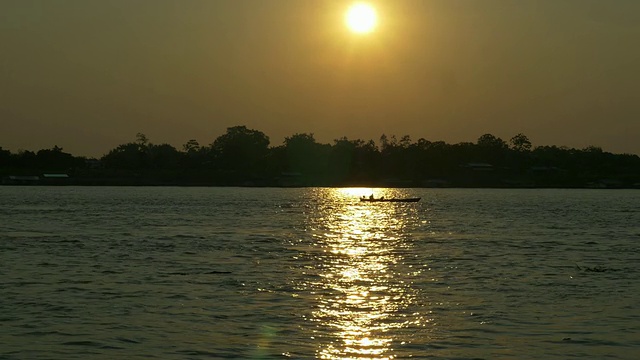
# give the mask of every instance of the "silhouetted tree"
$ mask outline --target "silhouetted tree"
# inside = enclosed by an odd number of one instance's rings
[[[481,136],[480,136],[477,141],[477,145],[480,147],[496,149],[502,150],[508,148],[507,144],[500,138],[495,136],[491,134],[485,134]]]
[[[379,139],[380,143],[380,151],[383,153],[391,148],[397,147],[398,143],[397,139],[395,135],[391,135],[389,138],[386,134],[382,134]]]
[[[182,146],[184,151],[182,158],[182,165],[183,169],[188,170],[196,170],[201,169],[210,168],[213,161],[213,158],[211,148],[206,146],[202,147],[200,145],[195,139],[191,139],[186,143]]]
[[[450,160],[448,159],[450,155],[449,145],[442,141],[432,142],[424,139],[420,139],[415,147],[419,153],[418,158],[418,163],[422,169],[420,172],[420,180],[424,180],[426,178],[438,178],[443,177],[448,173],[447,169],[452,166],[458,166],[458,164],[451,164]]]
[[[41,170],[52,171],[60,171],[65,172],[79,165],[75,158],[71,154],[63,152],[62,148],[56,145],[52,148],[39,150],[36,155],[36,161],[38,166]]]
[[[399,144],[399,146],[406,149],[407,148],[412,144],[410,135],[405,135],[400,139]]]
[[[358,140],[351,141],[355,144],[354,166],[353,173],[355,181],[360,181],[363,183],[368,183],[379,179],[381,174],[380,167],[380,161],[381,157],[377,147],[373,140],[366,141],[358,139]]]
[[[136,134],[136,143],[137,143],[142,146],[147,146],[149,142],[147,136],[144,134],[139,132],[139,133]]]
[[[149,162],[148,145],[147,147],[148,140],[145,135],[141,133],[136,133],[136,140],[137,141],[119,145],[101,158],[101,161],[106,168],[131,170],[144,169],[148,168]]]
[[[193,139],[190,140],[186,142],[183,146],[183,150],[187,153],[194,153],[199,151],[200,150],[200,146],[197,140]]]
[[[390,138],[383,134],[380,139],[381,144],[380,149],[380,159],[382,164],[382,168],[386,169],[386,174],[382,175],[389,181],[405,181],[412,177],[416,165],[408,155],[411,144],[411,139],[409,135],[403,136],[399,142],[394,134]]]
[[[156,169],[160,169],[175,170],[179,165],[181,156],[180,152],[171,145],[167,144],[153,145],[155,144],[148,144],[147,149],[150,167]]]
[[[305,183],[313,182],[317,183],[321,183],[325,181],[327,161],[327,146],[317,143],[312,133],[298,133],[284,139],[284,144],[287,162],[286,169],[288,171],[301,173],[302,179]]]
[[[146,152],[138,143],[128,143],[119,145],[101,158],[101,161],[106,168],[117,169],[124,169],[131,170],[148,168],[148,160]]]
[[[506,159],[508,147],[507,143],[500,138],[495,136],[491,134],[483,134],[477,141],[478,152],[479,158],[478,160],[496,165],[503,165]]]
[[[9,167],[12,153],[8,150],[4,150],[1,146],[0,148],[0,167]]]
[[[216,167],[226,173],[225,177],[227,181],[239,181],[245,178],[258,175],[264,171],[265,160],[268,153],[269,139],[265,134],[257,130],[249,129],[245,126],[236,126],[228,128],[226,133],[217,138],[211,145],[215,158],[215,163]]]
[[[37,159],[36,154],[32,151],[25,150],[21,150],[15,156],[14,166],[18,168],[27,169],[37,169],[37,165],[36,161]]]
[[[523,152],[530,151],[532,147],[532,145],[528,138],[528,137],[521,133],[519,133],[510,139],[511,147],[513,150]]]
[[[297,133],[289,137],[285,137],[284,144],[287,156],[287,170],[290,171],[310,174],[313,170],[314,166],[318,166],[314,162],[316,156],[318,143],[316,141],[312,133]]]
[[[299,133],[286,137],[283,145],[269,148],[269,138],[263,133],[240,125],[229,128],[209,146],[202,146],[193,139],[184,144],[181,152],[168,144],[153,145],[143,133],[136,133],[135,141],[117,146],[102,157],[102,165],[85,166],[85,159],[66,153],[58,146],[37,151],[21,151],[16,154],[0,148],[0,178],[9,174],[31,175],[51,171],[72,171],[76,175],[88,177],[87,183],[146,184],[186,183],[215,185],[276,184],[284,172],[298,172],[303,174],[303,185],[329,185],[370,186],[419,185],[425,180],[442,179],[455,186],[515,186],[578,187],[604,184],[609,187],[630,186],[640,183],[640,156],[627,154],[615,155],[595,146],[578,149],[554,146],[540,146],[533,149],[528,138],[522,134],[515,135],[508,144],[501,139],[490,134],[484,134],[474,143],[464,142],[450,145],[442,141],[430,141],[423,138],[414,143],[408,135],[400,137],[381,135],[379,148],[373,140],[350,140],[346,137],[337,138],[332,144],[319,144],[311,133]],[[493,167],[469,165],[476,162],[489,162]]]
[[[345,137],[334,140],[334,143],[331,149],[329,161],[330,177],[332,183],[339,184],[351,183],[353,180],[353,172],[354,160],[356,149],[356,144],[352,142]]]

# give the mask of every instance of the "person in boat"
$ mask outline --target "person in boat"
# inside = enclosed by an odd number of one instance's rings
[[[374,196],[372,193],[369,198],[371,200],[375,199],[374,198]]]

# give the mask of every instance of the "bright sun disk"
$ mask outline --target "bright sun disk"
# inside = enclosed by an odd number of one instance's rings
[[[347,25],[351,31],[362,34],[371,32],[375,29],[377,22],[377,15],[375,9],[370,5],[366,3],[356,3],[350,7],[346,14],[345,20]]]

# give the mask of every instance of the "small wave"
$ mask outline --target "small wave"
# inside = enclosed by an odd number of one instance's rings
[[[226,356],[221,356],[221,354],[207,351],[197,350],[179,350],[181,351],[176,351],[176,353],[189,356],[202,356],[214,358],[229,358]]]
[[[576,267],[581,271],[586,272],[598,272],[596,273],[603,272],[607,272],[620,271],[620,270],[599,265],[593,266],[595,267],[582,266],[582,267],[577,264],[576,263]]]
[[[19,336],[40,336],[55,335],[59,335],[63,334],[57,331],[31,331],[29,332],[25,332],[18,335]]]
[[[105,345],[95,341],[91,341],[87,340],[88,341],[73,341],[65,342],[61,343],[61,345],[70,346],[85,346],[90,347],[103,348]]]
[[[41,238],[51,236],[54,234],[52,233],[45,232],[29,231],[9,231],[4,234],[4,235],[9,237],[20,238]]]
[[[116,337],[115,340],[126,343],[137,344],[141,343],[141,342],[136,340],[122,337]]]
[[[195,271],[191,272],[180,272],[182,271],[174,272],[170,272],[163,274],[166,275],[172,275],[187,276],[191,275],[210,274],[230,274],[233,272],[229,271],[218,271],[214,270],[212,271],[205,271],[199,272]]]

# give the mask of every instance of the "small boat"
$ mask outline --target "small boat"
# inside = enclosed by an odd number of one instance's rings
[[[416,202],[420,201],[421,197],[416,197],[418,198],[360,198],[361,203],[362,202]]]

